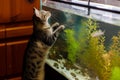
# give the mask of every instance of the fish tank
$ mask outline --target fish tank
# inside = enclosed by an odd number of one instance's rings
[[[79,6],[71,5],[63,3],[48,0],[47,3],[44,4],[43,8],[50,11],[52,14],[51,18],[49,20],[50,24],[52,24],[56,22],[58,22],[61,24],[65,25],[65,29],[62,31],[53,47],[52,48],[49,53],[48,60],[47,58],[46,63],[56,71],[65,77],[69,80],[120,80],[120,76],[119,78],[120,72],[120,14],[116,13],[113,13],[101,10],[94,9],[90,9],[90,13],[88,16],[88,8]],[[91,3],[91,5],[98,7],[103,7],[112,10],[112,9],[120,11],[120,7],[110,6],[112,5],[106,5],[95,3]],[[77,3],[87,4],[85,1],[75,0],[78,1]]]

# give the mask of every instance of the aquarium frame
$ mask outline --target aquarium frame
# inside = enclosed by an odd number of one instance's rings
[[[88,7],[88,15],[90,15],[90,7]],[[88,6],[90,6],[90,2],[92,1],[88,0]]]
[[[88,8],[88,15],[90,15],[90,9],[95,9],[104,11],[108,12],[117,13],[115,14],[120,14],[120,11],[116,10],[107,9],[94,6],[90,5],[90,0],[89,0],[87,5],[85,4],[77,3],[65,1],[57,0],[51,0],[49,1],[53,1],[67,4],[72,5],[84,7]]]

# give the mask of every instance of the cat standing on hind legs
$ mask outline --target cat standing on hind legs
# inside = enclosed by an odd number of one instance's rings
[[[49,50],[55,42],[58,36],[61,31],[62,30],[64,29],[64,25],[58,25],[60,24],[56,22],[56,23],[51,26],[50,25],[48,22],[48,20],[51,16],[51,13],[48,11],[42,10],[40,11],[35,8],[34,7],[33,23],[33,32],[31,37],[28,43],[24,56],[23,63],[22,80],[44,80],[44,70],[45,60],[47,57]]]

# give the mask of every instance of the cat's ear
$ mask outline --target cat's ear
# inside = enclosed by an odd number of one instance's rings
[[[33,9],[34,13],[38,18],[39,16],[39,10],[34,7]]]

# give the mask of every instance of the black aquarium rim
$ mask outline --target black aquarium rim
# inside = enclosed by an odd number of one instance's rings
[[[96,6],[87,5],[78,3],[71,2],[58,0],[49,0],[52,1],[63,3],[71,5],[79,6],[88,8],[89,9],[95,9],[105,11],[115,13],[120,14],[120,11],[108,9],[96,7]],[[88,10],[88,12],[89,12],[89,11]]]

